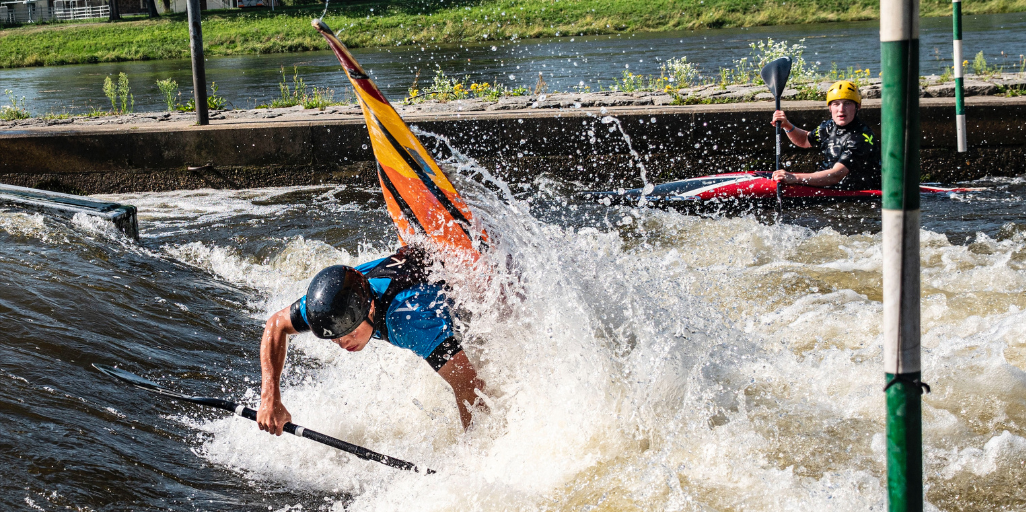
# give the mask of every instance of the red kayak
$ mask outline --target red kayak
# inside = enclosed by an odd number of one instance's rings
[[[769,173],[738,172],[699,177],[654,186],[650,192],[644,195],[646,201],[665,206],[679,206],[732,203],[747,205],[776,202],[777,183],[769,178]],[[782,197],[785,202],[792,204],[857,200],[880,200],[882,190],[844,190],[796,185],[784,185],[782,189]],[[642,189],[586,192],[585,195],[606,204],[637,202],[642,194]],[[926,185],[920,185],[920,194],[942,196],[984,190],[980,188],[949,188]]]

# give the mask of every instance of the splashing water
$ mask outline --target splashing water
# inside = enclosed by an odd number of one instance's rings
[[[761,224],[751,218],[700,219],[669,212],[630,209],[634,222],[618,231],[602,216],[562,226],[543,223],[530,214],[533,206],[452,147],[445,164],[497,241],[491,254],[493,274],[484,289],[453,291],[468,320],[462,327],[467,350],[488,384],[490,412],[477,411],[473,431],[462,434],[450,391],[416,357],[381,342],[354,356],[304,334],[292,346],[303,355],[289,366],[285,399],[295,417],[336,436],[439,469],[437,479],[399,473],[298,440],[252,435],[252,428],[229,418],[196,425],[210,434],[199,453],[212,462],[234,468],[257,480],[286,481],[319,491],[345,494],[336,509],[603,510],[643,509],[692,510],[883,510],[886,505],[880,351],[880,235],[842,235],[832,230]],[[924,401],[928,500],[941,505],[963,503],[970,481],[1023,482],[1016,473],[1026,451],[1023,435],[1026,347],[1022,293],[1026,278],[1010,261],[1026,247],[1022,238],[999,242],[980,236],[976,252],[924,230],[924,373],[935,389]],[[265,315],[298,297],[315,266],[306,265],[287,279],[291,284],[254,284],[269,294]],[[977,503],[1003,504],[1022,499],[1021,491],[1009,486],[1000,496],[974,496]],[[320,264],[361,262],[388,253],[379,250],[318,260]],[[305,240],[288,244],[291,262],[315,257]],[[500,264],[508,254],[516,258],[511,270]],[[968,301],[983,296],[984,310]]]
[[[106,476],[95,496],[107,496],[111,472],[142,489],[120,501],[140,508],[289,508],[454,510],[883,510],[886,504],[883,384],[880,344],[880,235],[761,223],[755,217],[693,218],[672,211],[603,207],[572,201],[561,184],[541,175],[531,183],[507,186],[443,139],[416,132],[447,149],[442,163],[494,238],[479,275],[453,277],[469,285],[454,288],[467,353],[487,383],[489,411],[475,412],[475,428],[463,434],[450,389],[417,357],[381,341],[353,354],[305,334],[293,339],[283,382],[284,401],[297,423],[440,472],[432,477],[396,471],[290,435],[277,438],[258,431],[253,423],[189,408],[148,409],[135,391],[111,387],[92,394],[68,387],[115,386],[75,366],[117,358],[172,387],[259,403],[258,330],[269,313],[290,305],[322,266],[354,264],[389,254],[398,243],[374,189],[319,187],[120,195],[116,200],[139,206],[143,248],[107,243],[110,234],[80,219],[67,225],[43,217],[0,210],[0,314],[15,333],[9,342],[16,361],[0,363],[2,412],[66,399],[24,444],[4,445],[6,477],[31,490],[2,503],[46,507],[111,505],[94,496],[96,473]],[[934,388],[923,398],[926,498],[938,510],[1014,509],[1026,500],[1026,222],[975,235],[964,246],[933,230],[922,230],[924,379]],[[69,424],[57,441],[100,432],[91,440],[103,449],[87,458],[76,448],[59,456],[78,464],[102,460],[91,475],[64,469],[58,484],[22,461],[56,459],[34,440]],[[115,333],[57,299],[90,297],[101,319],[118,318]],[[214,497],[248,493],[251,498],[214,502]],[[62,377],[42,382],[55,367]],[[95,421],[76,415],[94,409]],[[104,396],[126,393],[110,405]]]
[[[647,178],[647,170],[642,157],[634,149],[631,139],[624,129],[619,119],[612,116],[603,116],[600,121],[604,124],[609,124],[613,125],[623,138],[627,146],[629,153],[637,165],[640,172],[640,178],[643,184],[642,193],[638,202],[639,207],[645,206],[646,202],[645,196],[654,190],[654,184],[650,183]]]

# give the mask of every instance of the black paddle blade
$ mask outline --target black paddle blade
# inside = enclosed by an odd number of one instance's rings
[[[785,56],[774,60],[768,63],[761,71],[761,76],[772,94],[776,98],[780,98],[790,74],[792,65],[792,61],[790,57]]]
[[[131,384],[135,386],[151,390],[156,390],[161,389],[159,385],[149,380],[132,373],[106,365],[100,364],[93,364],[93,367],[107,375]]]
[[[96,369],[109,376],[137,387],[163,395],[176,398],[190,399],[191,397],[162,388],[157,384],[149,380],[127,371],[101,364],[92,364]]]

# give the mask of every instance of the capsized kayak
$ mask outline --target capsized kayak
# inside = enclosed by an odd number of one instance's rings
[[[378,173],[387,210],[399,232],[400,240],[404,245],[413,237],[424,237],[438,249],[448,252],[472,262],[480,257],[479,249],[487,246],[488,234],[474,219],[473,213],[428,151],[410,129],[348,50],[321,19],[313,19],[312,24],[323,36],[338,59],[356,92],[356,96],[363,111],[378,169]]]
[[[660,206],[675,207],[697,206],[707,204],[735,203],[741,205],[750,205],[776,203],[776,183],[766,172],[738,172],[698,177],[654,186],[644,197],[646,202]],[[879,200],[882,195],[882,190],[844,190],[797,185],[782,186],[782,198],[786,203],[793,204],[856,200]],[[628,190],[583,192],[584,197],[596,200],[604,204],[637,203],[644,193],[642,188]],[[948,188],[921,184],[919,193],[941,196],[984,190],[980,188]]]

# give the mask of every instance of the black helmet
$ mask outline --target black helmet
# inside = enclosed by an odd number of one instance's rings
[[[336,265],[325,268],[314,277],[308,289],[306,305],[307,319],[314,335],[322,339],[334,339],[348,334],[354,330],[365,320],[370,321],[368,317],[372,301],[372,297],[368,280],[355,268],[342,265]]]

